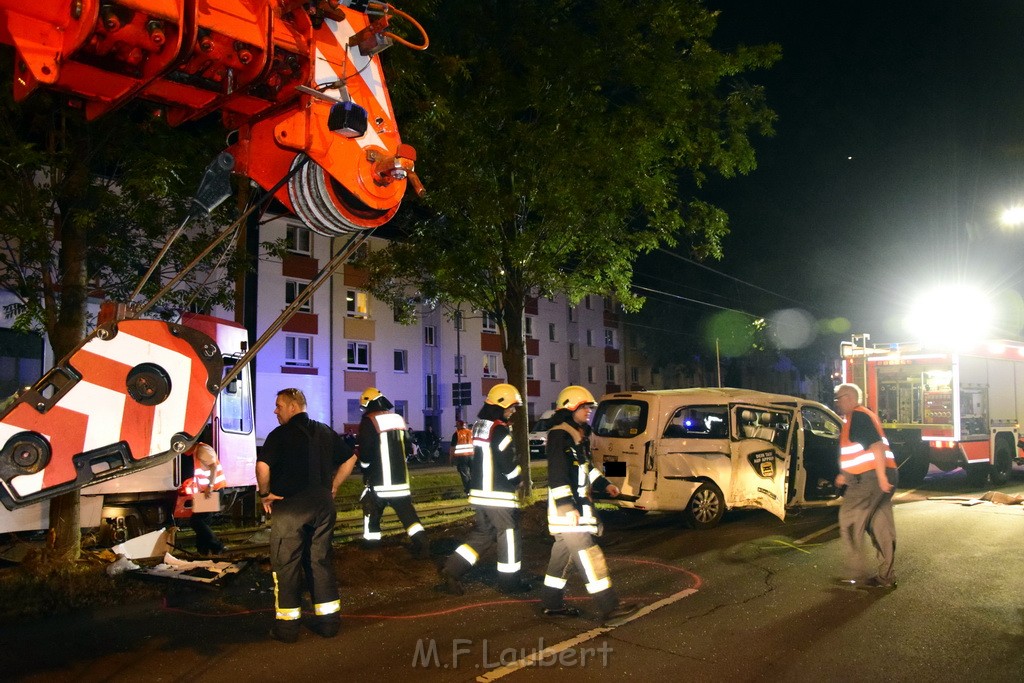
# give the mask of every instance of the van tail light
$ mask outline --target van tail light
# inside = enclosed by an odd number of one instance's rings
[[[654,450],[652,447],[652,441],[645,442],[644,467],[644,472],[652,471],[655,467],[654,456]]]

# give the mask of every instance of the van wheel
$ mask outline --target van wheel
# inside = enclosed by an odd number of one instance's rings
[[[686,514],[688,523],[692,528],[700,530],[710,529],[718,525],[725,511],[725,504],[724,497],[720,489],[713,483],[705,482],[694,492],[687,506]]]

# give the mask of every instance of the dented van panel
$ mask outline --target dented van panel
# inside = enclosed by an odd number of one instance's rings
[[[700,528],[716,525],[725,509],[761,508],[783,519],[788,506],[834,504],[839,500],[832,485],[838,459],[839,417],[822,404],[793,397],[747,390],[714,388],[613,393],[603,396],[594,415],[592,444],[595,458],[610,481],[621,489],[620,496],[611,502],[623,508],[686,512]]]

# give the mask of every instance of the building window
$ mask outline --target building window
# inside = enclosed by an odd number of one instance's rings
[[[532,339],[534,336],[534,320],[531,316],[526,316],[524,320],[524,334],[526,338]]]
[[[593,384],[595,380],[594,379],[594,369],[592,366],[588,366],[587,371],[588,383]]]
[[[610,297],[606,297],[603,299],[604,309],[605,311],[611,313],[616,313],[616,308],[615,301]]]
[[[408,421],[408,400],[395,400],[393,412],[401,416],[404,420]]]
[[[429,325],[424,327],[424,344],[427,346],[436,346],[436,326]]]
[[[578,359],[578,351],[576,343],[569,343],[569,357],[574,360]]]
[[[584,298],[585,307],[588,311],[592,309],[592,296],[587,294]]]
[[[550,363],[550,372],[549,376],[551,381],[558,381],[558,367],[557,363]]]
[[[394,352],[394,371],[397,373],[408,373],[407,354],[407,350],[395,349]]]
[[[496,318],[485,312],[482,316],[482,328],[484,332],[493,333],[498,333],[498,328]]]
[[[366,342],[357,342],[351,341],[347,343],[347,369],[359,371],[368,371],[370,368],[370,344]]]
[[[311,232],[307,227],[288,223],[286,230],[286,250],[293,253],[305,255],[311,255],[312,251],[312,244]]]
[[[286,366],[299,367],[312,367],[311,356],[312,338],[307,336],[302,336],[286,334],[284,337],[285,345],[284,363]]]
[[[346,313],[347,317],[368,318],[368,297],[367,293],[359,290],[353,290],[349,289],[346,294]]]
[[[606,379],[608,383],[616,383],[616,365],[607,364],[606,367]]]
[[[359,399],[347,399],[346,403],[347,409],[347,417],[346,422],[351,423],[359,423],[361,420],[363,411],[362,410]]]
[[[425,376],[426,395],[425,400],[425,409],[432,410],[439,408],[438,404],[439,400],[437,386],[437,379],[436,375],[429,374]]]
[[[578,322],[578,315],[574,306],[570,305],[568,307],[568,318],[569,322]]]
[[[556,327],[556,323],[549,323],[549,341],[557,341]]]
[[[497,373],[498,359],[496,354],[488,353],[483,354],[483,377],[498,377]]]
[[[640,379],[639,380],[640,374],[638,367],[632,367],[630,371],[631,373],[631,381],[634,383],[639,383]]]
[[[453,322],[454,328],[459,331],[466,331],[465,321],[465,317],[463,315],[461,310],[457,310],[455,314]]]
[[[460,376],[465,374],[465,355],[455,355],[454,358],[454,367],[453,369],[455,374]]]
[[[535,365],[535,359],[532,357],[526,357],[526,378],[530,380],[535,379],[534,371]]]
[[[586,332],[586,343],[587,347],[594,347],[594,342],[593,331],[589,329]]]
[[[286,280],[285,285],[285,293],[286,305],[292,304],[308,286],[309,282],[302,282],[294,280]],[[312,312],[312,295],[304,303],[297,308],[297,311],[304,312]]]
[[[606,348],[617,348],[616,330],[606,328],[604,331],[604,344]]]

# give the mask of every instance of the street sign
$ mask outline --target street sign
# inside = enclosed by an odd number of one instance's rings
[[[459,383],[457,382],[452,384],[452,400],[453,406],[464,406],[471,405],[472,399],[471,382],[465,382]]]

